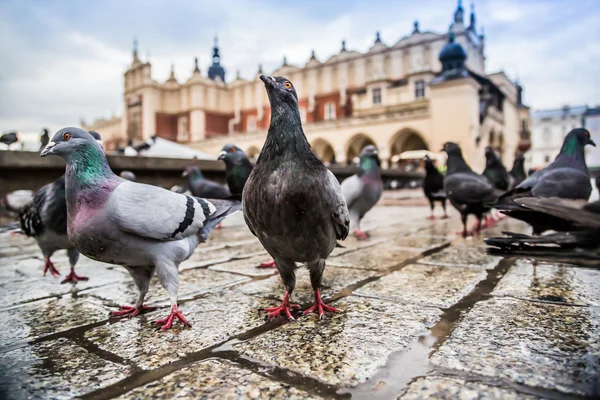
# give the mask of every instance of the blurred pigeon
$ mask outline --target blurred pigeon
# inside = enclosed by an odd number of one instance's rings
[[[345,200],[349,211],[351,226],[354,230],[354,235],[360,240],[368,239],[368,234],[360,230],[360,222],[364,216],[379,200],[383,191],[383,183],[381,177],[380,161],[376,147],[372,145],[368,145],[361,151],[359,165],[359,169],[358,173],[344,180],[341,185]]]
[[[295,286],[296,262],[307,263],[315,298],[314,305],[303,313],[317,312],[320,319],[325,311],[337,312],[341,310],[326,305],[321,299],[320,290],[325,261],[336,245],[336,239],[346,239],[349,229],[349,215],[340,185],[335,177],[312,152],[302,128],[298,106],[298,98],[292,83],[285,78],[261,75],[260,79],[264,82],[271,106],[271,119],[266,141],[243,192],[244,217],[250,229],[273,258],[286,289],[286,293],[280,306],[265,309],[270,319],[282,314],[293,321],[290,309],[299,307],[289,302]]]
[[[224,161],[226,166],[226,178],[230,191],[233,196],[241,198],[244,186],[253,168],[252,164],[246,155],[245,152],[235,145],[231,144],[225,144],[218,156],[218,160]]]
[[[61,283],[71,282],[75,283],[81,280],[88,280],[88,278],[76,274],[75,267],[80,254],[69,240],[67,234],[67,209],[65,187],[65,175],[55,181],[44,186],[36,192],[32,201],[23,208],[18,216],[22,232],[26,235],[35,239],[45,259],[44,277],[48,271],[54,276],[61,275],[50,259],[55,251],[65,249],[68,255],[71,269],[69,273]],[[95,132],[89,132],[97,142],[101,144],[101,137]]]
[[[592,191],[590,176],[585,161],[584,147],[588,144],[595,145],[586,129],[578,128],[573,130],[566,136],[559,154],[553,162],[547,167],[530,176],[512,190],[502,195],[494,205],[501,212],[514,218],[522,220],[532,225],[534,234],[539,234],[551,228],[545,215],[528,208],[524,208],[514,200],[529,197],[554,197],[566,199],[579,200],[586,203]]]
[[[497,189],[504,191],[508,190],[509,186],[509,175],[504,165],[491,146],[487,146],[485,150],[486,166],[482,175],[488,179],[493,186]]]
[[[16,132],[9,132],[11,133],[7,133],[0,136],[0,143],[6,144],[9,149],[11,145],[15,143],[19,140],[18,136]]]
[[[144,151],[148,150],[156,141],[156,136],[153,136],[144,142],[139,143],[132,146],[135,151],[139,154],[140,154]]]
[[[510,183],[509,187],[511,190],[517,186],[526,179],[527,176],[524,167],[525,158],[523,152],[518,152],[515,156],[513,167],[509,173],[510,179]]]
[[[424,159],[426,174],[423,183],[423,190],[430,203],[431,210],[431,214],[427,219],[433,220],[435,219],[434,212],[435,202],[437,201],[441,202],[444,212],[442,219],[448,218],[446,210],[446,204],[447,196],[444,190],[444,176],[442,175],[434,164],[430,157],[425,156]]]
[[[136,182],[136,178],[135,174],[131,171],[127,170],[124,170],[118,175],[122,178],[133,182]]]
[[[451,142],[444,143],[443,149],[448,155],[446,176],[444,182],[444,189],[452,205],[460,212],[463,225],[463,229],[462,234],[464,238],[471,233],[467,230],[467,219],[469,214],[475,215],[478,221],[475,231],[480,231],[482,215],[490,210],[488,203],[497,199],[501,192],[496,190],[490,182],[484,177],[474,172],[463,159],[462,152],[459,146],[455,143]]]
[[[190,191],[185,187],[177,185],[174,185],[170,190],[176,193],[188,195],[192,195]]]
[[[589,203],[581,208],[573,206],[573,201],[557,198],[539,198],[531,197],[514,200],[522,207],[536,212],[545,215],[548,225],[555,233],[533,236],[509,232],[503,232],[505,237],[488,238],[484,241],[494,248],[489,248],[487,252],[509,256],[514,255],[564,259],[570,263],[580,260],[587,264],[594,261],[596,266],[600,263],[600,201]]]
[[[133,146],[133,140],[129,138],[127,146],[124,148],[123,153],[126,156],[136,156],[138,153]]]
[[[43,150],[44,147],[48,144],[49,140],[49,131],[47,128],[43,128],[43,133],[40,138],[41,145],[39,151]]]
[[[6,209],[10,212],[14,212],[19,213],[26,205],[32,201],[35,194],[35,192],[28,190],[17,190],[12,192],[7,193],[2,203],[5,205]]]
[[[240,202],[227,200],[207,200],[183,195],[153,186],[128,181],[114,175],[100,146],[89,133],[77,128],[64,128],[56,133],[40,156],[57,155],[66,160],[66,188],[68,236],[72,243],[81,253],[95,260],[124,266],[132,276],[140,293],[134,307],[123,306],[120,311],[113,312],[112,316],[135,315],[150,309],[142,304],[150,282],[156,269],[159,280],[168,293],[171,304],[171,312],[167,317],[158,321],[163,330],[171,327],[176,318],[184,324],[189,325],[177,305],[178,275],[178,265],[190,257],[200,242],[206,241],[210,231],[222,219],[240,209]]]
[[[225,187],[204,177],[201,171],[195,166],[188,166],[181,176],[183,177],[187,177],[189,188],[193,196],[216,199],[228,199],[231,195],[230,191]]]

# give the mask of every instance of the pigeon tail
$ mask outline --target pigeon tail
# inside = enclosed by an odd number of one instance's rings
[[[0,233],[12,232],[16,232],[17,231],[21,228],[19,220],[14,222],[6,225],[0,226]]]
[[[207,216],[207,220],[204,223],[199,233],[202,242],[206,241],[211,231],[225,218],[241,210],[241,201],[233,200],[200,199],[211,203],[216,209],[214,212]]]

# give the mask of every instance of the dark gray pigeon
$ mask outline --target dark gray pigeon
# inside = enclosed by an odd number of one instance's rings
[[[368,145],[361,152],[358,173],[344,180],[341,185],[345,200],[349,211],[351,226],[357,239],[363,240],[368,238],[368,234],[360,230],[360,222],[364,216],[379,200],[383,191],[383,183],[381,177],[381,164],[376,146]]]
[[[444,143],[443,149],[448,155],[446,176],[444,182],[444,189],[452,205],[460,212],[463,225],[462,234],[464,238],[472,233],[467,230],[467,219],[469,214],[473,214],[479,220],[475,229],[477,233],[481,228],[481,220],[484,214],[488,212],[491,208],[488,203],[495,201],[501,193],[495,189],[493,185],[484,177],[474,172],[463,159],[462,152],[459,146],[455,143],[451,142]]]
[[[291,82],[286,78],[261,75],[260,79],[264,82],[271,106],[271,120],[266,140],[257,162],[244,187],[243,196],[244,217],[250,229],[273,258],[286,290],[281,306],[267,309],[269,319],[282,314],[293,321],[290,309],[299,307],[289,302],[295,286],[296,263],[307,263],[315,296],[315,304],[303,313],[317,312],[320,319],[325,311],[339,312],[338,309],[328,306],[322,301],[320,293],[321,281],[327,258],[336,245],[336,239],[343,240],[348,236],[349,220],[348,210],[339,184],[336,178],[312,152],[301,125],[297,94]]]
[[[589,198],[592,190],[590,176],[585,161],[584,147],[589,144],[596,146],[586,129],[578,128],[569,132],[564,141],[559,154],[553,162],[547,167],[530,176],[512,190],[502,195],[494,205],[501,212],[512,217],[526,222],[532,225],[534,234],[542,233],[547,230],[552,229],[547,223],[546,216],[531,209],[523,207],[515,200],[528,197],[536,197],[540,198],[553,197],[565,199],[579,200],[584,204]]]
[[[9,149],[11,145],[15,143],[19,140],[18,136],[16,132],[11,132],[1,135],[0,136],[0,143],[6,144]]]
[[[127,170],[124,170],[118,175],[122,178],[133,182],[136,182],[136,178],[135,174],[131,171]]]
[[[526,179],[527,175],[524,168],[525,158],[523,152],[518,152],[515,156],[513,167],[509,173],[510,178],[510,182],[509,189],[511,190],[517,186]]]
[[[446,210],[446,204],[447,196],[444,190],[444,177],[435,165],[430,157],[425,156],[424,161],[426,173],[423,183],[423,190],[430,203],[431,214],[427,219],[434,220],[435,218],[434,213],[435,201],[441,202],[444,212],[442,219],[447,219],[448,217]]]
[[[78,128],[64,128],[56,133],[40,156],[57,155],[65,159],[67,164],[65,177],[66,193],[68,237],[78,251],[95,260],[124,266],[132,276],[139,292],[135,306],[122,306],[121,311],[113,312],[113,316],[136,315],[149,309],[143,302],[152,277],[156,271],[161,285],[167,290],[171,304],[171,312],[166,318],[156,321],[164,330],[171,327],[176,318],[184,324],[189,325],[177,305],[178,273],[179,264],[190,257],[199,243],[206,241],[210,230],[225,217],[240,209],[239,201],[219,200],[209,200],[182,195],[157,187],[124,180],[113,173],[100,146],[89,133]]]
[[[67,250],[71,271],[61,283],[71,282],[75,283],[81,280],[88,280],[87,277],[76,275],[75,266],[79,257],[79,252],[69,240],[67,234],[67,212],[65,186],[65,175],[55,181],[44,186],[36,192],[32,201],[23,208],[18,216],[22,232],[26,235],[35,239],[45,259],[44,277],[48,271],[54,276],[61,275],[50,259],[57,250]],[[89,132],[97,142],[101,144],[101,137],[95,132]]]
[[[226,199],[231,197],[231,192],[225,187],[215,182],[205,178],[200,170],[195,166],[188,166],[181,176],[188,178],[188,186],[193,196],[216,199]]]
[[[487,146],[485,150],[486,166],[482,174],[485,177],[493,184],[496,189],[504,191],[508,190],[509,186],[509,175],[505,167],[500,159],[496,153],[491,146]]]
[[[233,196],[241,198],[243,189],[248,178],[253,168],[253,166],[244,151],[234,144],[225,144],[218,156],[218,160],[224,161],[226,168],[226,178],[230,191]]]

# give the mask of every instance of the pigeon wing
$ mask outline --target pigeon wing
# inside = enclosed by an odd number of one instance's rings
[[[463,173],[459,173],[445,177],[445,190],[448,195],[460,203],[473,203],[493,201],[497,198],[495,189],[486,179],[481,176]]]
[[[336,238],[339,240],[344,240],[348,236],[350,219],[348,209],[347,202],[342,187],[335,176],[331,171],[327,170],[328,177],[330,186],[332,187],[334,195],[331,200],[332,216],[332,221],[333,221],[336,233]]]
[[[558,168],[549,171],[541,176],[532,188],[532,194],[536,197],[554,197],[580,199],[589,198],[591,191],[591,187],[590,178],[583,172],[573,168]]]
[[[106,206],[110,217],[122,231],[148,238],[163,241],[179,240],[199,232],[203,227],[209,216],[217,211],[214,204],[204,199],[183,195],[153,186],[126,181],[117,186],[112,193]]]
[[[360,178],[356,175],[352,175],[352,176],[344,180],[341,185],[341,190],[346,203],[348,209],[351,209],[354,203],[361,195],[363,191],[364,185]]]

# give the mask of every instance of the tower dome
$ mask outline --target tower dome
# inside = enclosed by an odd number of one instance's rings
[[[220,57],[219,53],[218,40],[216,36],[214,40],[212,64],[208,70],[208,75],[210,79],[214,80],[218,77],[225,83],[225,70],[220,64]]]
[[[461,45],[455,41],[455,37],[454,33],[450,30],[449,36],[449,40],[447,44],[443,47],[439,55],[439,60],[442,64],[442,70],[444,71],[458,69],[463,69],[467,55],[465,51]]]

